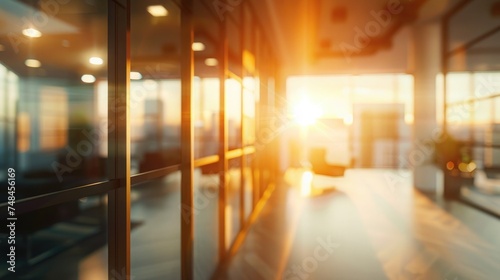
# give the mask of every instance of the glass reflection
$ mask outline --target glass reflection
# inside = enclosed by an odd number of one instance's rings
[[[225,84],[226,88],[226,92],[225,96],[226,100],[226,112],[228,123],[227,122],[228,136],[228,144],[229,150],[241,148],[241,126],[242,122],[241,109],[242,100],[241,91],[241,83],[234,79],[227,79]]]
[[[256,132],[256,85],[256,79],[250,77],[246,77],[243,82],[244,86],[243,97],[243,117],[244,133],[243,137],[244,145],[246,146],[254,144],[256,136],[255,134]]]
[[[97,85],[99,81],[105,81],[107,77],[107,1],[92,2],[80,0],[76,0],[62,4],[57,3],[57,9],[51,10],[26,1],[1,1],[2,27],[9,26],[13,28],[0,28],[0,43],[3,47],[0,53],[0,112],[0,168],[15,168],[17,183],[16,198],[20,199],[65,189],[105,179],[105,170],[107,158],[107,112],[104,112],[104,121],[98,117],[98,97]],[[91,63],[90,57],[98,57],[101,63],[97,65]],[[0,174],[1,187],[5,184],[5,174]],[[1,193],[0,202],[6,202],[6,195]],[[92,76],[92,80],[81,78],[85,75]],[[30,29],[26,29],[26,23],[30,25]]]
[[[132,105],[131,114],[131,166],[133,174],[144,172],[180,163],[180,125],[181,111],[180,107],[181,97],[181,85],[180,80],[146,80],[131,82]],[[134,102],[134,96],[140,96],[143,98],[137,98]]]
[[[156,8],[151,8],[148,2],[133,0],[131,4],[131,96],[131,170],[133,174],[140,173],[180,163],[181,86],[180,77],[180,9],[174,1],[159,1]]]
[[[244,157],[245,161],[245,167],[243,171],[244,181],[244,216],[247,221],[253,209],[254,205],[254,178],[255,180],[254,173],[254,155],[248,155]]]
[[[84,280],[107,279],[108,274],[107,255],[107,195],[88,197],[45,208],[18,216],[15,229],[16,233],[15,246],[15,279],[80,279]],[[0,279],[14,279],[11,272],[6,269],[10,266],[6,261],[0,263]],[[8,251],[10,245],[5,242],[0,242],[0,249],[3,253]],[[8,228],[3,226],[0,235],[3,240],[7,240]]]
[[[242,76],[242,51],[241,38],[241,34],[237,25],[233,22],[232,18],[229,18],[225,21],[226,25],[226,32],[228,43],[228,67],[229,71],[238,76]],[[234,11],[228,14],[239,15],[239,9]]]
[[[494,118],[493,123],[498,124],[500,124],[500,97],[497,97],[493,99],[494,107]]]
[[[219,145],[219,119],[220,81],[216,78],[203,78],[195,77],[193,87],[193,106],[194,128],[194,136],[195,142],[194,144],[195,158],[200,158],[217,154]]]
[[[218,212],[219,200],[220,174],[218,166],[219,162],[211,165],[195,169],[194,174],[194,263],[195,279],[200,280],[204,279],[209,280],[214,273],[219,261],[218,257],[219,233],[219,225]]]
[[[226,250],[230,247],[234,241],[240,229],[241,224],[240,217],[241,193],[241,158],[237,158],[229,160],[229,166],[227,176],[228,179],[226,193],[226,199],[227,203],[225,207],[226,215]]]
[[[219,145],[219,128],[220,94],[220,81],[219,77],[220,73],[219,58],[220,43],[221,39],[220,34],[220,22],[210,10],[206,3],[202,1],[194,1],[194,43],[204,47],[197,49],[194,53],[194,72],[192,106],[194,122],[194,146],[195,158],[200,158],[217,154]]]
[[[136,275],[141,279],[180,279],[180,271],[181,263],[180,259],[181,249],[181,221],[180,188],[181,172],[175,172],[170,175],[143,183],[132,188],[131,226],[131,275]]]

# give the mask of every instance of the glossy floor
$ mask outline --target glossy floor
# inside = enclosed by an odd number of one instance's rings
[[[457,202],[440,202],[415,191],[411,185],[411,172],[361,169],[347,171],[345,177],[330,177],[314,175],[302,170],[289,170],[285,177],[286,182],[277,187],[239,249],[219,275],[217,279],[351,279],[355,280],[394,279],[443,279],[452,280],[475,279],[500,279],[500,220]]]

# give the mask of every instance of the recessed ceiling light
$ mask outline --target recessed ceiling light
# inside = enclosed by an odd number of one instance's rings
[[[153,16],[156,17],[163,17],[168,15],[168,11],[164,6],[160,5],[152,5],[147,7],[147,11]]]
[[[87,74],[86,74],[82,76],[81,79],[84,83],[93,83],[97,80],[96,79],[93,75]]]
[[[42,35],[43,34],[39,31],[33,28],[27,28],[22,31],[22,34],[28,37],[35,38],[41,37]]]
[[[28,59],[26,60],[25,61],[25,65],[32,68],[37,68],[41,67],[41,62],[39,60],[33,59]]]
[[[95,65],[102,65],[103,63],[103,59],[99,57],[92,57],[89,59],[89,63]]]
[[[208,58],[205,60],[205,64],[208,66],[217,66],[218,64],[218,60],[215,58]]]
[[[133,80],[141,80],[142,78],[142,74],[139,72],[130,72],[130,79]]]
[[[201,42],[194,42],[192,45],[192,50],[195,51],[201,51],[205,50],[205,45]]]

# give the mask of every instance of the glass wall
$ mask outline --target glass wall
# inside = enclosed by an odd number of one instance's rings
[[[0,250],[2,254],[15,253],[8,259],[12,263],[2,262],[0,269],[0,279],[80,279],[107,279],[108,273],[108,222],[108,191],[111,187],[107,173],[108,157],[108,135],[113,129],[108,123],[108,112],[106,100],[100,93],[106,93],[108,74],[108,1],[93,2],[76,0],[59,2],[4,1],[0,4],[1,22],[0,37],[0,185],[2,190],[0,198],[2,220],[9,220],[13,228],[3,227],[0,234]],[[16,278],[8,268],[15,266]]]
[[[219,222],[219,188],[221,184],[219,168],[213,165],[195,169],[194,178],[194,211],[193,215],[194,225],[194,263],[195,279],[210,279],[217,267],[219,260],[219,248],[218,243],[220,223]]]
[[[177,0],[144,1],[131,0],[122,5],[115,1],[36,1],[10,0],[0,2],[0,184],[0,219],[16,218],[16,277],[26,279],[211,279],[237,239],[248,226],[247,222],[263,192],[271,181],[259,182],[259,170],[271,171],[270,159],[263,168],[256,154],[263,151],[268,142],[259,143],[260,98],[271,101],[274,97],[273,73],[270,68],[274,58],[266,35],[249,3],[232,5],[232,9],[221,11],[210,1],[192,1],[192,7],[182,7]],[[6,226],[0,233],[0,248],[2,253],[12,249],[5,242],[11,233]],[[0,264],[0,279],[12,279],[8,269],[9,263]]]
[[[181,209],[180,196],[180,191],[181,181],[180,172],[177,171],[160,178],[153,179],[133,186],[132,189],[131,224],[131,275],[139,275],[144,279],[181,279],[181,228],[181,217],[178,210]]]
[[[469,156],[478,167],[485,168],[500,166],[500,162],[497,161],[499,155],[496,147],[498,140],[496,136],[499,122],[497,116],[499,98],[498,93],[500,88],[497,82],[500,78],[500,72],[453,72],[447,74],[446,83],[447,81],[446,118],[447,121],[446,126],[448,134],[454,139],[461,142],[471,150]]]
[[[500,82],[500,52],[498,51],[500,35],[497,19],[491,12],[491,3],[487,1],[470,1],[445,19],[448,36],[443,42],[445,47],[443,71],[443,87],[442,110],[443,128],[446,138],[447,149],[442,149],[437,151],[446,165],[443,169],[445,176],[445,195],[451,198],[460,198],[466,200],[472,205],[478,205],[480,209],[485,209],[500,216],[500,207],[498,181],[500,177],[500,124],[498,116],[500,108]],[[469,24],[472,20],[474,24]]]
[[[106,179],[107,143],[105,135],[109,132],[107,123],[98,117],[99,99],[96,89],[99,81],[107,80],[107,5],[105,0],[92,6],[84,1],[74,1],[70,4],[57,6],[57,14],[53,15],[38,5],[29,5],[22,1],[10,1],[0,6],[0,12],[13,15],[5,19],[7,25],[20,27],[0,36],[0,44],[4,47],[0,54],[0,132],[1,138],[0,159],[2,170],[12,167],[16,169],[16,177],[19,187],[16,192],[16,199],[27,198],[76,187],[85,184],[100,182]],[[6,202],[6,193],[1,193],[0,202]],[[5,186],[5,174],[1,174],[1,186]],[[81,6],[82,10],[78,13],[73,11],[74,6]],[[22,20],[26,20],[31,23],[27,25]]]
[[[148,11],[148,3],[141,1],[131,1],[131,30],[130,34],[131,70],[130,78],[131,138],[131,169],[133,174],[149,171],[163,167],[180,163],[181,91],[180,62],[181,46],[180,37],[181,17],[180,8],[172,1],[165,0],[157,3],[167,11],[167,16],[154,15]]]
[[[217,155],[219,151],[219,135],[220,121],[219,117],[220,105],[220,86],[221,80],[219,77],[221,72],[220,57],[220,50],[222,46],[221,34],[222,23],[214,17],[214,14],[206,4],[200,1],[195,1],[195,8],[194,39],[193,45],[194,57],[193,101],[193,107],[195,148],[195,158],[201,158],[209,156]]]

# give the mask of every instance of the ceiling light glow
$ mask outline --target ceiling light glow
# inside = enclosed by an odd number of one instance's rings
[[[39,60],[33,59],[28,59],[26,60],[25,61],[25,65],[32,68],[37,68],[41,67],[41,62]]]
[[[147,11],[153,16],[156,17],[163,17],[168,15],[168,11],[164,6],[160,5],[152,5],[147,7]]]
[[[133,80],[141,80],[142,78],[142,74],[139,72],[130,72],[130,79]]]
[[[82,74],[81,80],[85,83],[93,83],[97,80],[96,79],[93,75],[87,74],[83,75]]]
[[[205,50],[205,45],[201,42],[194,42],[192,45],[192,50],[195,51],[201,51]]]
[[[205,60],[205,64],[208,66],[217,66],[218,64],[218,60],[215,58],[208,58]]]
[[[28,37],[33,38],[37,38],[42,36],[42,33],[36,29],[32,28],[27,28],[22,31],[22,34]]]
[[[92,57],[89,59],[89,63],[95,65],[102,65],[104,62],[102,58],[98,57]]]

